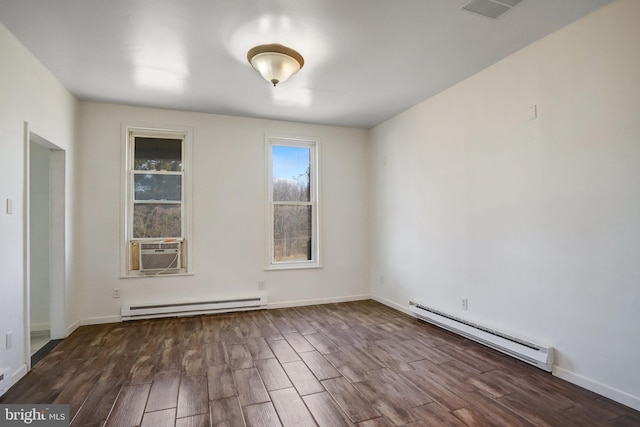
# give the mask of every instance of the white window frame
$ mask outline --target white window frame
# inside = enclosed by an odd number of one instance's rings
[[[320,152],[320,139],[316,137],[297,136],[278,134],[265,134],[266,169],[266,191],[267,245],[266,270],[306,269],[311,268],[322,268],[321,260],[322,256],[320,233],[321,218],[320,213],[320,177],[319,164]],[[274,206],[279,204],[294,205],[310,205],[312,210],[311,253],[311,260],[291,261],[275,261],[274,256]],[[310,202],[273,202],[273,146],[279,146],[302,147],[310,149]]]
[[[121,159],[122,171],[121,186],[123,195],[121,209],[122,226],[121,239],[121,278],[167,277],[193,274],[191,250],[192,232],[191,228],[192,206],[191,166],[192,162],[192,128],[186,127],[175,127],[169,128],[149,126],[129,125],[122,125],[122,142]],[[169,174],[182,175],[181,226],[182,237],[178,238],[182,241],[183,258],[184,262],[181,269],[176,272],[170,272],[157,275],[146,275],[139,271],[131,269],[131,241],[158,241],[158,238],[133,238],[134,177],[135,173],[133,165],[134,157],[134,141],[135,137],[145,137],[175,139],[182,139],[182,171],[179,173],[173,172]],[[145,175],[150,171],[144,171]]]

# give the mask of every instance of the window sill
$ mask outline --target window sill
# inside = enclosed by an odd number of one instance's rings
[[[145,275],[141,274],[137,275],[122,275],[118,278],[120,279],[140,279],[151,278],[174,277],[189,276],[193,276],[196,274],[193,272],[183,272],[181,273],[160,274],[158,275]]]
[[[269,265],[264,268],[265,271],[292,270],[313,269],[322,269],[323,267],[322,265],[313,263],[315,264],[279,264]]]

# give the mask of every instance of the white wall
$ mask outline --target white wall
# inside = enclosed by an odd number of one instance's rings
[[[372,294],[391,305],[406,307],[411,297],[459,316],[556,347],[558,358],[555,374],[640,410],[640,371],[637,367],[640,342],[640,1],[619,0],[496,64],[452,88],[420,104],[372,130]],[[529,121],[529,106],[538,105],[538,119]],[[462,297],[469,298],[469,311],[461,311]]]
[[[50,234],[49,230],[50,206],[50,150],[32,141],[30,147],[30,252],[31,256],[30,267],[30,331],[50,331],[50,310],[49,306],[50,300],[49,284],[50,280]]]
[[[25,224],[24,200],[25,162],[24,123],[28,122],[32,131],[66,151],[68,162],[73,160],[74,149],[75,121],[77,101],[4,27],[0,24],[0,145],[2,152],[0,159],[0,235],[5,244],[0,245],[0,299],[2,306],[0,315],[0,369],[8,367],[6,386],[10,385],[26,373],[26,345],[25,336],[28,314],[25,309],[24,274],[24,250],[23,231]],[[74,297],[78,292],[70,275],[65,283],[65,303],[67,310],[66,324],[71,328],[77,319]],[[66,241],[67,260],[71,258],[73,234],[68,228],[65,235]],[[5,333],[13,331],[14,344],[8,351],[4,346]],[[7,214],[5,207],[7,198],[13,201],[13,214]],[[70,204],[73,200],[72,185],[67,185],[66,199]],[[73,183],[72,167],[67,167],[67,183]],[[67,224],[72,223],[73,217],[70,208],[67,212]]]
[[[86,323],[118,321],[122,302],[169,301],[259,295],[258,281],[266,281],[268,301],[271,307],[290,304],[335,301],[369,296],[368,208],[368,132],[363,130],[311,125],[95,103],[81,103],[81,156],[79,173],[80,207],[77,224],[82,252],[77,259],[79,278],[84,287],[83,316]],[[193,236],[191,248],[194,276],[120,279],[121,169],[121,127],[124,122],[151,125],[193,127]],[[321,200],[323,259],[323,269],[288,271],[264,271],[266,255],[265,168],[264,134],[271,132],[321,137]],[[121,288],[121,299],[112,299],[113,288]]]

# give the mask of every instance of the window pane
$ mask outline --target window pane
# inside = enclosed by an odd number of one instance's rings
[[[312,210],[311,206],[274,205],[274,261],[304,261],[313,259],[311,251],[312,245],[311,237],[312,233]]]
[[[273,201],[310,201],[310,157],[311,149],[307,147],[272,146],[273,194]]]
[[[135,200],[156,200],[181,201],[182,176],[178,175],[166,175],[136,174],[134,177]]]
[[[182,139],[153,138],[135,137],[134,170],[153,170],[158,171],[162,170],[171,171],[182,171]]]
[[[133,233],[133,238],[156,238],[181,237],[181,204],[134,204]]]

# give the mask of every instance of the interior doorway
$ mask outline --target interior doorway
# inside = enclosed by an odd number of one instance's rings
[[[26,219],[25,246],[26,250],[25,285],[25,326],[27,365],[31,368],[31,357],[52,340],[66,337],[64,302],[65,261],[65,151],[30,130],[26,124],[25,128],[26,160]]]

